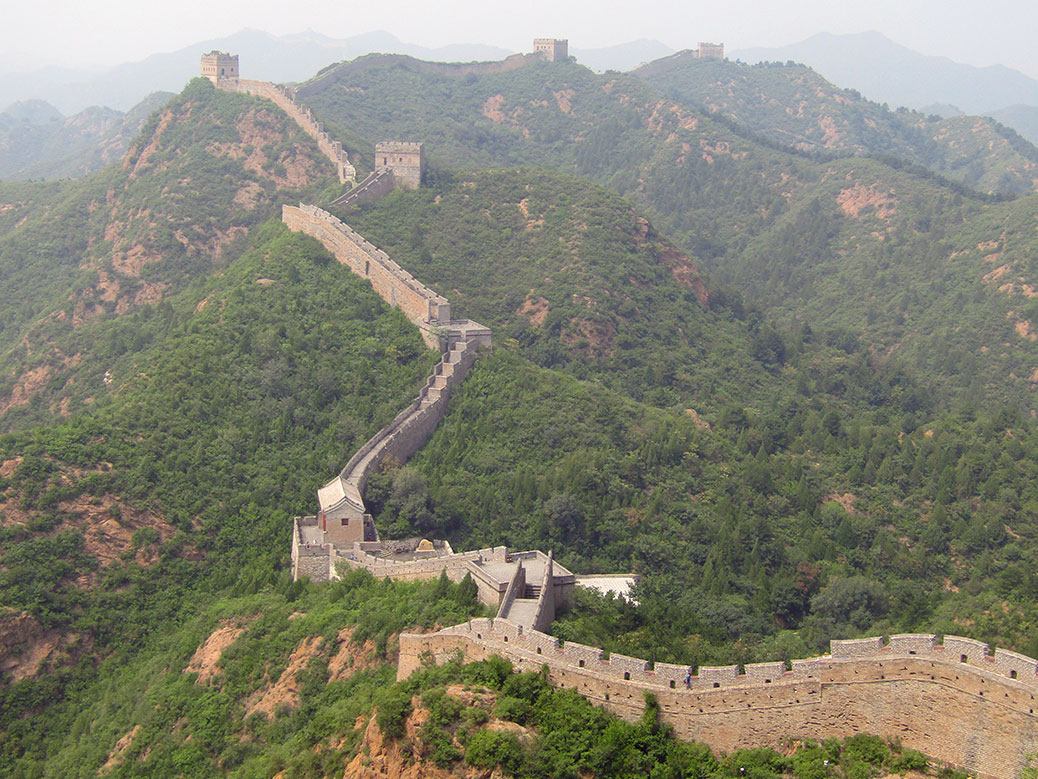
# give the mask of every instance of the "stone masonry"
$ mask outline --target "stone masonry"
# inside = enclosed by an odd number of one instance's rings
[[[983,778],[1002,779],[1018,776],[1030,754],[1038,750],[1038,718],[1035,714],[1035,697],[1038,693],[1038,661],[1002,649],[990,654],[986,644],[947,635],[942,644],[932,635],[894,635],[886,645],[881,638],[832,642],[830,655],[793,662],[788,670],[782,662],[747,665],[741,674],[738,667],[701,667],[685,689],[687,667],[644,661],[557,639],[506,620],[476,620],[429,635],[401,634],[398,679],[402,679],[427,662],[443,662],[458,656],[470,661],[500,654],[521,670],[546,670],[554,685],[574,688],[590,700],[629,720],[636,720],[644,710],[644,691],[655,694],[661,706],[661,716],[682,738],[699,740],[720,751],[763,746],[781,747],[788,738],[843,738],[863,731],[890,738]]]
[[[422,143],[391,141],[383,141],[376,144],[375,155],[375,172],[388,168],[393,174],[394,180],[400,188],[415,190],[421,186],[425,169],[424,147]]]
[[[233,55],[223,52],[214,50],[201,56],[201,76],[208,78],[214,85],[219,86],[221,81],[226,80],[230,82],[237,81],[239,74],[239,60],[238,55]]]
[[[355,187],[332,202],[330,206],[340,208],[377,200],[397,188],[412,190],[420,188],[424,178],[425,168],[424,145],[420,143],[392,141],[383,141],[376,144],[374,171]]]
[[[695,54],[698,59],[711,59],[724,60],[724,43],[719,44],[704,42],[700,42]]]
[[[541,54],[547,62],[560,62],[568,59],[568,39],[540,38],[535,38],[533,42],[534,53]]]
[[[427,441],[446,413],[450,392],[461,382],[474,361],[478,348],[491,345],[490,329],[469,320],[452,320],[449,302],[419,282],[386,255],[332,215],[318,207],[302,205],[283,207],[283,221],[289,228],[315,237],[343,264],[370,281],[374,290],[391,305],[397,307],[420,329],[426,344],[443,352],[443,356],[417,398],[359,450],[336,477],[318,491],[319,514],[313,518],[296,518],[293,536],[293,575],[325,580],[335,576],[334,560],[336,548],[358,542],[377,540],[377,533],[361,498],[369,477],[387,457],[404,463]]]

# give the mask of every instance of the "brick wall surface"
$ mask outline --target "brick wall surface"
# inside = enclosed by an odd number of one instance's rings
[[[595,702],[631,720],[639,717],[644,707],[644,690],[653,692],[661,704],[661,716],[681,737],[703,741],[715,749],[726,750],[764,745],[781,746],[787,738],[840,738],[864,731],[899,740],[906,747],[916,749],[982,777],[1018,777],[1029,755],[1038,750],[1038,724],[1034,698],[1038,693],[1034,659],[1007,652],[972,654],[973,659],[961,663],[962,647],[975,648],[976,642],[948,636],[941,645],[933,636],[893,636],[888,646],[881,639],[833,643],[833,655],[796,661],[788,672],[780,662],[749,665],[741,675],[736,667],[702,668],[692,679],[692,689],[684,689],[685,667],[665,664],[651,668],[645,661],[616,654],[604,660],[600,649],[567,643],[559,648],[557,640],[536,631],[524,631],[501,620],[476,620],[432,635],[401,635],[398,678],[404,678],[428,660],[443,662],[459,654],[472,661],[496,654],[509,658],[520,670],[537,670],[546,664],[552,684],[573,688]]]
[[[314,206],[295,207],[284,205],[282,219],[290,229],[304,232],[318,240],[344,264],[357,274],[369,280],[377,293],[391,305],[401,309],[414,324],[451,319],[448,301],[423,285],[386,255],[332,215]]]

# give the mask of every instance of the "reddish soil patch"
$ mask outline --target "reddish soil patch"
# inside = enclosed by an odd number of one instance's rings
[[[588,356],[612,355],[616,329],[612,322],[605,320],[594,320],[571,318],[568,323],[574,332],[562,335],[563,342],[572,347],[577,345],[583,340],[587,342],[584,351]]]
[[[18,455],[17,457],[5,460],[0,465],[0,476],[7,478],[11,477],[24,458]]]
[[[543,324],[549,312],[549,301],[541,296],[536,298],[528,298],[519,309],[516,310],[516,314],[520,315],[529,316],[531,324],[539,326]]]
[[[353,627],[346,627],[339,631],[336,640],[339,648],[329,662],[329,681],[345,681],[356,673],[378,665],[384,662],[395,662],[393,658],[385,659],[380,659],[377,654],[376,646],[372,640],[368,639],[360,647],[351,643],[354,631]]]
[[[29,404],[33,397],[40,393],[53,375],[53,369],[48,365],[44,365],[29,370],[20,376],[16,382],[9,397],[0,402],[0,415],[12,408],[25,406]]]
[[[221,620],[218,626],[195,652],[188,664],[184,669],[184,673],[198,673],[197,685],[206,683],[219,672],[218,664],[224,651],[238,638],[245,629],[245,625],[236,620]]]
[[[259,712],[269,718],[274,715],[279,708],[285,706],[292,708],[298,705],[300,685],[297,676],[306,666],[310,660],[318,655],[322,641],[320,637],[312,636],[303,640],[293,651],[288,661],[288,665],[276,682],[265,690],[254,693],[246,704],[246,717]]]
[[[571,111],[572,105],[571,101],[575,94],[575,90],[571,89],[552,91],[560,111],[568,115]]]
[[[90,647],[77,633],[65,633],[52,629],[46,629],[29,614],[8,609],[0,609],[0,682],[5,678],[15,681],[33,677],[59,665],[67,664]]]
[[[836,198],[844,214],[856,218],[860,216],[863,211],[871,207],[875,209],[874,213],[877,218],[886,220],[896,214],[896,207],[898,203],[892,192],[882,193],[872,186],[867,187],[859,182],[852,187],[842,190]]]
[[[429,718],[429,712],[421,708],[419,698],[414,698],[412,712],[406,721],[404,737],[397,741],[386,741],[372,716],[367,722],[357,755],[345,766],[344,779],[501,779],[504,775],[498,768],[491,771],[461,764],[447,769],[440,769],[430,762],[415,758],[424,754],[427,747],[422,741],[421,728]],[[491,730],[504,730],[515,732],[522,738],[528,737],[528,730],[516,724],[492,719],[484,727]]]
[[[487,99],[484,103],[482,109],[482,114],[489,119],[495,124],[501,124],[509,122],[510,118],[501,110],[504,103],[504,98],[503,94],[497,94]]]
[[[162,255],[146,247],[140,243],[135,243],[128,251],[114,253],[112,259],[112,265],[115,270],[124,275],[136,278],[140,276],[142,268],[148,263],[157,262],[163,259]]]
[[[830,116],[824,116],[819,121],[819,126],[823,134],[823,145],[828,148],[833,148],[839,145],[842,139],[842,135],[835,120]]]
[[[85,494],[58,504],[56,508],[62,519],[61,523],[49,531],[35,533],[38,538],[50,537],[70,529],[78,530],[84,537],[83,551],[96,559],[102,569],[116,563],[131,560],[145,568],[158,560],[158,546],[176,533],[176,529],[162,517],[150,511],[142,511],[123,502],[111,494],[92,496]],[[25,510],[21,508],[22,495],[12,488],[3,494],[6,499],[0,518],[0,526],[27,526],[42,513],[35,509]],[[51,478],[49,485],[73,485],[88,474],[101,472],[102,468],[84,469],[63,467],[56,478]],[[96,583],[99,573],[92,571],[80,575],[74,582],[77,587],[90,588]],[[134,534],[143,528],[153,531],[154,542],[141,543],[138,536],[139,548],[134,548]],[[200,553],[188,544],[180,554],[187,559],[200,559]],[[13,473],[21,457],[0,464],[0,474],[5,470]]]
[[[674,280],[681,286],[692,289],[700,305],[705,308],[709,307],[709,293],[702,279],[698,268],[688,256],[671,246],[665,246],[660,253],[660,261],[671,270]]]
[[[708,431],[712,431],[711,425],[700,417],[696,410],[688,408],[690,409],[685,409],[686,414],[691,417],[697,428],[704,429]]]
[[[130,175],[131,179],[135,178],[138,172],[149,164],[149,160],[159,149],[161,136],[165,130],[174,119],[172,111],[167,109],[163,114],[149,144],[145,148],[141,153]],[[129,156],[124,163],[124,168],[129,166]]]
[[[989,283],[1000,279],[1010,272],[1011,268],[1007,263],[1001,266],[983,276],[983,281]]]
[[[234,204],[246,210],[250,210],[256,207],[263,192],[263,188],[255,182],[250,182],[239,189],[232,200]]]
[[[1021,337],[1033,341],[1038,340],[1038,334],[1032,331],[1031,323],[1027,320],[1017,321],[1014,326],[1015,332]]]
[[[98,772],[102,775],[107,774],[125,762],[125,754],[131,745],[136,736],[141,729],[141,725],[135,725],[130,731],[117,741],[106,762]]]

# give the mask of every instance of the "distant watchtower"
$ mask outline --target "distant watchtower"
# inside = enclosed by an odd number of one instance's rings
[[[418,189],[421,185],[424,174],[425,161],[424,156],[424,147],[422,143],[391,141],[377,142],[375,149],[375,173],[385,168],[392,172],[395,186],[407,189]]]
[[[700,42],[696,54],[697,59],[712,59],[725,60],[724,49],[724,43],[718,44],[704,42]]]
[[[533,43],[534,53],[542,53],[545,60],[552,62],[564,61],[568,59],[568,39],[539,38],[535,38]]]
[[[208,78],[215,86],[221,80],[231,79],[236,81],[239,77],[239,56],[215,50],[201,56],[201,76]]]

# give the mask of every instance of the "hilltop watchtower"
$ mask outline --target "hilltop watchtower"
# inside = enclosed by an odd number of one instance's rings
[[[201,56],[201,75],[209,79],[216,86],[220,80],[237,80],[239,76],[239,55],[233,55],[223,52],[214,50]]]
[[[568,39],[540,38],[535,38],[533,43],[534,53],[541,53],[546,61],[557,62],[568,60]]]
[[[699,59],[710,59],[723,60],[725,59],[723,43],[718,44],[705,42],[700,42],[696,51],[696,57]]]
[[[407,189],[417,189],[421,186],[425,167],[424,148],[423,143],[392,141],[377,142],[375,149],[375,172],[386,169],[392,172],[395,186]]]

